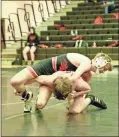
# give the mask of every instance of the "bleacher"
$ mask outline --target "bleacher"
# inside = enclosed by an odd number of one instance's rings
[[[73,8],[73,11],[71,12],[67,12],[67,16],[62,16],[60,21],[55,21],[54,24],[64,24],[68,29],[63,31],[57,30],[56,30],[54,26],[50,26],[48,27],[48,31],[42,31],[41,33],[40,40],[41,38],[41,43],[47,43],[47,45],[50,40],[51,45],[52,44],[59,43],[65,44],[63,45],[69,47],[74,47],[75,45],[75,41],[72,41],[72,38],[75,37],[71,35],[71,30],[76,30],[78,31],[78,35],[82,35],[85,36],[85,40],[89,43],[89,46],[93,46],[92,45],[95,40],[98,46],[103,46],[108,45],[112,43],[114,43],[115,40],[118,40],[118,35],[119,31],[118,26],[119,20],[112,17],[113,13],[105,14],[104,13],[104,8],[101,7],[102,3],[89,3],[85,4],[81,3],[83,4],[79,4],[77,8]],[[104,24],[95,24],[93,23],[95,19],[97,16],[101,16],[103,18],[104,22]],[[47,42],[46,41],[46,37],[49,36],[49,41]],[[117,12],[117,8],[116,10],[113,12]],[[116,4],[119,4],[119,3],[116,2]]]
[[[50,47],[46,49],[38,47],[38,49],[36,53],[36,61],[54,56],[71,52],[74,52],[83,54],[91,58],[92,59],[95,55],[96,53],[101,52],[107,53],[107,54],[111,56],[113,60],[118,60],[118,44],[117,47],[113,47],[111,48],[107,46],[117,41],[118,41],[119,29],[119,20],[113,17],[113,13],[119,13],[118,8],[117,8],[111,13],[105,14],[104,11],[104,7],[102,7],[102,3],[100,2],[96,3],[90,2],[88,3],[81,3],[77,4],[77,7],[73,8],[72,7],[72,11],[68,11],[65,16],[60,16],[60,20],[56,20],[55,19],[54,24],[63,24],[65,25],[67,29],[63,30],[58,30],[53,26],[55,25],[50,25],[48,26],[46,31],[41,31],[40,34],[40,44],[45,44],[49,46]],[[73,31],[77,31],[77,35],[84,36],[84,40],[88,43],[89,47],[87,47],[75,48],[75,44],[76,40],[71,39],[77,36],[72,34]],[[104,23],[102,24],[94,24],[94,20],[95,20],[97,16],[101,16],[103,19]],[[11,58],[15,58],[16,54],[5,55],[3,53],[2,57]],[[54,48],[55,44],[61,44],[64,46],[61,48]],[[21,57],[21,49],[17,49],[17,56]],[[119,1],[115,0],[115,6],[118,7],[119,3]],[[94,42],[96,42],[97,47],[95,48],[92,47]],[[48,36],[48,41],[47,39]]]
[[[94,57],[96,53],[101,52],[101,51],[108,54],[112,57],[113,60],[118,60],[118,49],[117,47],[109,48],[107,46],[115,42],[118,38],[119,31],[118,26],[119,20],[114,18],[113,17],[113,13],[114,13],[119,11],[116,9],[112,13],[106,14],[104,12],[104,8],[102,7],[102,3],[94,3],[90,2],[92,3],[86,3],[78,4],[78,6],[77,7],[72,9],[72,12],[67,12],[67,15],[61,17],[60,21],[55,21],[54,24],[63,24],[68,28],[65,30],[58,30],[53,26],[48,26],[48,30],[46,31],[42,31],[40,37],[41,43],[48,45],[63,44],[64,47],[59,49],[53,48],[45,49],[39,48],[36,55],[36,59],[40,59],[47,58],[53,56],[70,52],[74,52],[83,54],[88,56],[92,59]],[[78,34],[78,35],[85,36],[84,40],[88,42],[89,46],[90,47],[74,48],[76,40],[71,40],[76,36],[72,36],[71,33],[72,30],[77,30]],[[94,24],[94,21],[97,16],[101,16],[103,18],[104,22],[103,24]],[[97,48],[93,48],[92,46],[94,42],[96,42]],[[119,1],[115,0],[116,8],[118,4],[119,4]],[[46,39],[47,35],[49,38],[48,42]]]

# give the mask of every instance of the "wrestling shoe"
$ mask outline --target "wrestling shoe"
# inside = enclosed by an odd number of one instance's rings
[[[24,113],[28,113],[31,112],[32,108],[31,101],[33,97],[33,93],[32,92],[28,92],[27,99],[24,99],[24,104],[25,102],[24,107]]]
[[[86,95],[88,96],[86,97],[91,99],[91,103],[90,104],[99,108],[103,109],[107,109],[107,107],[106,103],[102,100],[98,99],[96,96],[92,95]]]

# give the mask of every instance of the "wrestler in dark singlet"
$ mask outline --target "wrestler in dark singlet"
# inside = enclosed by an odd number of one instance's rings
[[[57,71],[74,71],[78,68],[72,64],[67,58],[67,54],[63,54],[63,55],[58,56],[46,59],[40,61],[36,64],[32,65],[31,67],[27,67],[27,68],[34,76],[35,77],[34,73],[35,73],[39,76],[40,75],[50,75]]]

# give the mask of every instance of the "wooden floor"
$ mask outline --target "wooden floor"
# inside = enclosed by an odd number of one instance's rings
[[[52,97],[47,105],[42,111],[36,112],[34,109],[34,101],[37,93],[39,89],[37,84],[33,84],[27,87],[28,90],[33,91],[34,95],[33,102],[33,110],[31,114],[24,114],[23,111],[23,103],[20,99],[19,97],[14,96],[13,92],[13,88],[11,87],[9,83],[10,79],[14,74],[20,70],[20,69],[21,68],[17,69],[13,68],[15,69],[2,69],[2,136],[118,136],[118,69],[116,68],[111,72],[109,72],[105,74],[98,75],[94,77],[93,78],[91,82],[92,88],[92,94],[93,94],[102,99],[107,103],[108,109],[106,110],[102,110],[97,108],[93,106],[89,106],[86,111],[82,113],[77,115],[68,115],[67,113],[66,106],[67,102],[63,101],[59,101],[55,99]]]

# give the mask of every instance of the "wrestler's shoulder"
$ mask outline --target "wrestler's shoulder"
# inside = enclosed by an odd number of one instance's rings
[[[88,57],[82,54],[76,53],[67,53],[66,56],[71,57],[77,57],[84,58],[82,57],[89,59]]]

